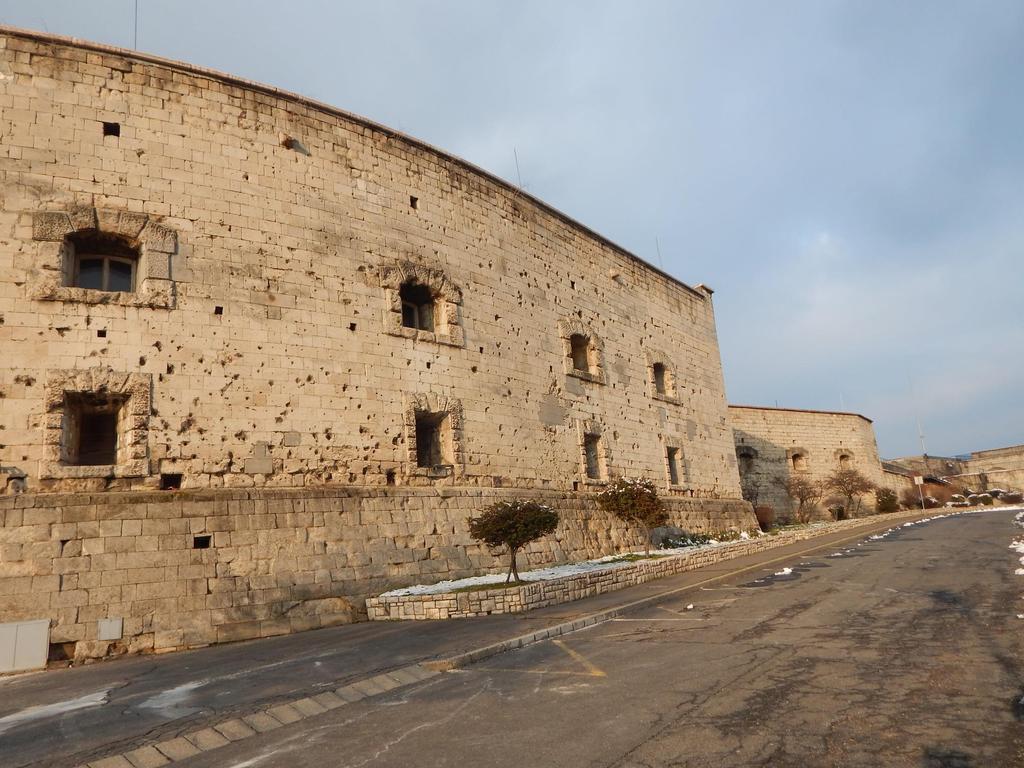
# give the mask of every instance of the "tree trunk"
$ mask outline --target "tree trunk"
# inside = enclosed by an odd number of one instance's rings
[[[510,562],[509,571],[506,579],[506,583],[510,583],[513,579],[517,584],[520,580],[516,559],[517,560],[518,549],[512,549],[510,552]]]

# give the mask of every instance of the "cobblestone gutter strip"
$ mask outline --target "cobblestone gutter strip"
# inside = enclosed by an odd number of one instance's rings
[[[423,682],[444,672],[466,666],[495,655],[583,629],[609,620],[621,614],[680,592],[687,591],[724,577],[720,574],[697,583],[662,592],[530,633],[488,645],[441,660],[418,663],[362,680],[313,696],[300,697],[165,740],[82,764],[77,768],[158,768],[269,731],[405,686]],[[773,545],[759,550],[742,550],[737,547],[723,547],[718,550],[730,553],[723,560],[816,537],[820,535],[927,516],[917,511],[835,523],[772,537]],[[760,569],[775,562],[793,558],[798,554],[790,553],[728,574],[732,576],[743,571]],[[821,547],[835,546],[842,542],[831,542]]]
[[[277,704],[254,713],[226,720],[217,724],[123,753],[109,756],[84,764],[78,768],[157,768],[287,725],[297,722],[364,699],[379,695],[400,687],[420,682],[441,674],[439,670],[416,664],[372,677],[330,691]]]
[[[717,546],[682,552],[678,555],[642,561],[623,566],[560,578],[534,582],[515,588],[413,595],[380,596],[366,600],[368,617],[372,620],[436,620],[508,613],[518,613],[572,601],[648,582],[652,580],[691,571],[727,560],[784,546],[826,534],[873,525],[890,520],[894,521],[923,516],[919,511],[834,522]]]

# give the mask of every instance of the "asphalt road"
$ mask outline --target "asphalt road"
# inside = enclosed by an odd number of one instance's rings
[[[1007,547],[1016,529],[1008,512],[987,512],[943,519],[905,529],[881,539],[798,560],[790,574],[776,575],[777,569],[673,598],[588,630],[529,647],[195,757],[180,764],[193,768],[416,766],[770,766],[774,768],[911,766],[933,768],[1024,766],[1024,724],[1020,719],[1024,680],[1023,578],[1012,575],[1017,562]]]
[[[0,681],[0,766],[74,766],[302,694],[311,694],[423,659],[442,657],[635,598],[674,593],[609,623],[511,653],[176,763],[185,766],[482,765],[879,766],[1024,766],[1022,665],[1024,579],[1013,575],[1016,559],[1007,547],[1015,531],[1011,512],[993,511],[909,527],[881,540],[829,548],[851,534],[829,536],[572,604],[516,616],[445,622],[363,624],[159,657],[136,658]],[[773,575],[789,564],[792,574]]]

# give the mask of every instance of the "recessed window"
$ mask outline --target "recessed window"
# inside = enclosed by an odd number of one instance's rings
[[[66,395],[63,444],[63,463],[75,466],[100,466],[116,464],[119,440],[119,416],[124,400],[90,393],[76,393]]]
[[[798,471],[807,471],[808,465],[806,454],[800,453],[793,453],[791,461],[793,470]]]
[[[579,371],[590,372],[590,339],[586,335],[580,334],[573,334],[570,338],[570,346],[573,369]]]
[[[429,287],[415,282],[407,282],[401,285],[399,292],[402,308],[402,323],[404,327],[427,331],[433,331],[435,326],[434,318],[435,298]]]
[[[603,458],[601,448],[601,435],[589,433],[584,435],[584,454],[586,474],[588,479],[598,480],[603,478],[604,474]]]
[[[852,457],[847,454],[841,454],[838,459],[839,469],[850,469],[852,466]]]
[[[417,466],[423,468],[436,468],[451,463],[447,458],[447,454],[444,436],[447,413],[416,412],[415,433],[417,456]]]
[[[670,485],[680,485],[680,468],[679,464],[680,450],[678,447],[668,447],[666,451],[669,479]]]
[[[139,254],[138,248],[122,237],[90,230],[72,234],[67,237],[66,243],[71,252],[69,282],[73,287],[112,292],[131,292],[135,290],[136,271]]]
[[[211,547],[212,541],[212,535],[196,535],[193,539],[193,549],[207,549]]]
[[[667,394],[666,375],[666,367],[663,363],[657,362],[652,365],[652,372],[654,387],[656,393],[663,396]]]
[[[113,136],[118,137],[120,134],[120,124],[116,122],[103,122],[102,124],[103,136]]]
[[[414,196],[410,196],[409,201],[410,206],[413,210],[418,209],[418,198]]]

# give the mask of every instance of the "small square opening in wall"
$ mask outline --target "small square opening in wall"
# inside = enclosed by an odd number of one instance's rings
[[[221,306],[215,306],[214,309],[214,315],[222,315],[223,313],[223,307]]]
[[[112,136],[116,137],[120,136],[120,124],[116,122],[109,122],[103,121],[102,126],[103,136]]]
[[[98,330],[97,331],[97,337],[100,338],[106,338],[108,332],[104,329],[100,329]]]
[[[597,434],[586,434],[584,437],[584,453],[586,474],[588,479],[593,479],[598,480],[603,478],[604,474],[603,459],[601,455],[601,436]]]
[[[414,210],[418,209],[418,198],[414,196],[410,196],[409,201],[410,207]]]
[[[666,455],[668,467],[669,481],[671,485],[680,485],[680,479],[679,459],[680,449],[676,447],[668,447],[666,451]]]
[[[183,475],[180,473],[162,473],[160,476],[160,490],[178,490],[181,488]]]
[[[193,549],[207,549],[211,547],[212,541],[212,535],[207,534],[203,535],[196,535],[193,539]]]

